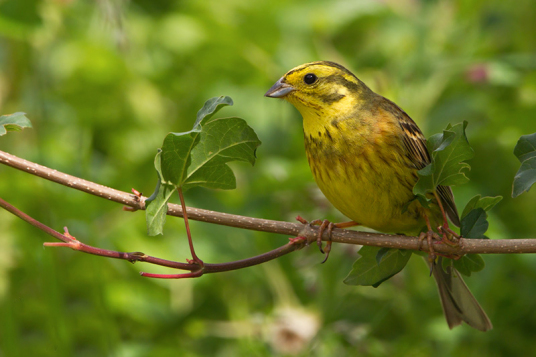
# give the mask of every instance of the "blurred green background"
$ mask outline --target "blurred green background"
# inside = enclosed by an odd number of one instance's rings
[[[449,124],[469,120],[468,137],[476,152],[468,185],[453,189],[461,208],[474,194],[505,196],[490,215],[490,238],[536,238],[536,189],[515,199],[510,198],[512,180],[520,164],[512,153],[518,137],[536,130],[536,1],[520,0],[514,4],[498,0],[442,1],[394,0],[332,1],[170,0],[154,1],[0,0],[0,114],[25,111],[35,127],[0,137],[0,149],[37,163],[124,191],[135,188],[149,195],[157,182],[152,159],[167,132],[189,130],[206,98],[222,95],[232,96],[236,105],[219,113],[244,117],[262,140],[256,165],[234,164],[239,188],[232,191],[188,190],[187,205],[262,218],[292,221],[294,217],[344,219],[327,203],[315,186],[304,155],[300,115],[290,104],[263,98],[265,91],[291,67],[314,60],[333,60],[346,66],[372,88],[402,106],[429,137]],[[346,286],[342,282],[356,257],[356,246],[335,245],[327,264],[314,246],[258,267],[189,280],[165,281],[140,278],[138,271],[171,272],[162,268],[86,255],[67,249],[41,248],[50,237],[4,211],[0,211],[0,356],[234,356],[241,355],[356,356],[411,356],[522,355],[536,347],[536,258],[531,255],[485,255],[486,269],[466,280],[494,324],[494,329],[486,334],[464,326],[448,331],[434,284],[422,259],[412,258],[405,270],[378,288]],[[182,262],[189,257],[182,220],[169,218],[164,236],[147,237],[143,212],[122,212],[122,206],[1,166],[0,196],[57,231],[66,226],[80,241],[100,247],[125,251],[137,251]],[[192,230],[198,255],[207,262],[224,262],[252,256],[284,244],[288,237],[192,222]]]

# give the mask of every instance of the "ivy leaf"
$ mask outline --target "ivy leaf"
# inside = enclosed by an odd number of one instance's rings
[[[214,97],[206,101],[203,107],[198,111],[195,123],[194,124],[194,129],[203,123],[202,122],[208,120],[222,108],[226,106],[232,106],[233,102],[231,98],[227,96],[222,96],[218,97]]]
[[[359,251],[359,257],[354,264],[352,270],[345,279],[343,283],[350,285],[357,285],[378,287],[383,282],[395,275],[403,269],[411,256],[411,252],[406,250],[390,249],[387,251],[379,247],[363,246]],[[376,259],[380,254],[380,260]]]
[[[486,238],[484,235],[488,228],[489,224],[487,221],[487,216],[486,211],[482,208],[476,208],[470,212],[461,220],[461,224],[460,231],[462,237],[466,238],[470,238],[481,239]]]
[[[469,200],[464,209],[461,217],[461,235],[465,238],[479,238],[477,239],[488,238],[484,235],[487,230],[489,225],[487,219],[487,211],[491,210],[496,204],[502,200],[502,196],[490,197],[481,197],[481,195],[477,195]]]
[[[518,196],[524,192],[527,192],[536,181],[536,157],[534,157],[524,161],[514,179],[512,194],[513,199]]]
[[[521,136],[516,145],[514,149],[514,155],[518,158],[521,163],[529,158],[536,157],[536,133],[527,135]]]
[[[155,165],[158,175],[158,181],[154,193],[145,201],[146,207],[146,218],[147,232],[149,236],[155,236],[163,233],[163,227],[165,223],[167,215],[168,207],[167,203],[176,189],[176,187],[162,182],[161,165],[161,152],[160,149],[155,158]]]
[[[215,114],[223,107],[233,104],[232,99],[226,96],[220,96],[208,100],[198,112],[192,131],[181,133],[169,133],[164,140],[162,148],[155,157],[155,167],[158,173],[159,181],[153,195],[146,201],[147,205],[146,218],[149,235],[162,234],[167,212],[167,204],[172,194],[179,188],[183,191],[196,186],[224,189],[231,189],[236,187],[236,180],[234,174],[227,164],[231,161],[245,161],[254,164],[256,149],[261,143],[252,128],[241,118],[214,118]]]
[[[146,199],[146,216],[147,232],[149,236],[155,236],[163,233],[163,227],[166,220],[168,208],[167,204],[172,195],[176,190],[175,186],[164,183],[158,180],[157,186],[151,198],[153,199],[149,202]]]
[[[485,266],[485,263],[481,256],[477,254],[468,254],[457,260],[453,260],[453,264],[456,269],[462,274],[466,276],[471,276],[471,272],[477,272],[483,270]]]
[[[162,149],[162,171],[163,181],[181,187],[184,191],[192,187],[199,186],[211,188],[230,189],[235,188],[236,184],[235,177],[232,171],[226,164],[230,161],[244,161],[249,162],[253,165],[255,161],[255,150],[260,144],[258,137],[243,119],[234,117],[216,119],[212,117],[218,110],[227,105],[232,105],[232,100],[228,97],[211,98],[198,113],[194,127],[191,131],[183,133],[171,133],[166,136]]]
[[[474,157],[474,152],[468,142],[465,132],[467,125],[467,121],[452,126],[449,124],[443,133],[434,135],[428,139],[427,144],[432,160],[431,164],[418,171],[419,179],[413,190],[413,192],[425,206],[427,201],[426,194],[434,191],[438,185],[451,186],[465,183],[469,180],[465,174],[471,167],[463,161]]]
[[[489,225],[486,212],[493,208],[502,198],[501,196],[491,197],[481,197],[481,195],[476,195],[466,205],[462,214],[461,225],[461,235],[465,238],[487,238],[484,234],[487,230]],[[470,276],[472,272],[477,272],[483,269],[485,264],[482,258],[477,254],[468,254],[457,260],[444,259],[444,263],[449,261],[453,262],[454,267],[462,274],[466,276]]]
[[[194,128],[193,130],[183,133],[171,133],[166,136],[161,151],[161,167],[162,177],[164,181],[180,186],[184,181],[186,177],[188,168],[191,163],[191,152],[200,139],[201,128]]]
[[[384,256],[388,253],[389,253],[391,249],[389,248],[382,248],[377,252],[376,257],[376,261],[378,265],[380,265]]]
[[[253,165],[256,159],[255,154],[256,149],[261,143],[252,128],[248,126],[245,120],[233,117],[234,118],[211,119],[203,123],[199,143],[195,146],[191,153],[191,163],[187,170],[187,174],[184,180],[181,184],[184,190],[196,186],[201,186],[209,188],[232,189],[236,187],[235,177],[232,171],[226,163],[230,161],[243,161],[248,162]]]
[[[186,176],[188,167],[191,163],[191,152],[200,139],[200,134],[202,130],[201,124],[204,120],[208,120],[222,108],[228,105],[233,105],[232,98],[225,96],[221,96],[212,98],[206,101],[203,107],[199,110],[192,131],[181,133],[169,133],[164,140],[162,149],[163,161],[163,165],[162,178],[166,181],[172,182],[180,186]]]
[[[480,271],[484,269],[485,265],[484,261],[480,255],[476,254],[469,254],[464,256],[457,260],[450,259],[446,258],[442,258],[442,269],[447,272],[447,267],[453,267],[457,269],[460,273],[466,276],[471,276],[471,273]]]
[[[9,131],[20,131],[25,128],[31,128],[32,126],[30,121],[23,112],[17,112],[17,113],[5,115],[0,116],[0,136],[4,135]]]
[[[466,205],[461,216],[462,219],[471,211],[475,209],[480,208],[484,209],[486,212],[492,209],[496,204],[502,200],[502,196],[488,197],[490,196],[481,197],[481,195],[477,195],[472,198],[469,201]]]
[[[512,197],[516,197],[525,192],[527,192],[536,181],[536,133],[528,135],[525,135],[520,138],[514,150],[514,153],[521,163],[521,167],[516,174],[514,179],[512,193]]]

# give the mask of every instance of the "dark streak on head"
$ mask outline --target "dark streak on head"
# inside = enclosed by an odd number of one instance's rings
[[[324,103],[328,104],[332,104],[339,101],[343,98],[345,97],[345,95],[337,93],[330,93],[332,94],[323,95],[319,95],[318,98]]]
[[[332,83],[340,85],[346,87],[350,92],[354,93],[359,91],[359,87],[360,87],[358,84],[351,81],[340,75],[330,75],[326,77],[325,76],[324,80],[329,83]],[[353,77],[357,79],[356,77],[352,75],[352,77]]]

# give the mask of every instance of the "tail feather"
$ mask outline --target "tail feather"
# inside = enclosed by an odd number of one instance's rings
[[[493,328],[492,323],[463,280],[459,272],[454,267],[447,267],[445,272],[442,266],[442,258],[439,258],[438,263],[433,268],[433,274],[437,284],[442,305],[445,316],[450,329],[460,324],[464,321],[470,326],[481,331],[487,331]]]

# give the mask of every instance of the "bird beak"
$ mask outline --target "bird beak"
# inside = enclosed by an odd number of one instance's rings
[[[283,78],[280,78],[265,94],[266,97],[277,98],[281,98],[288,94],[289,93],[295,90],[296,89],[292,86],[288,84],[283,82]]]

